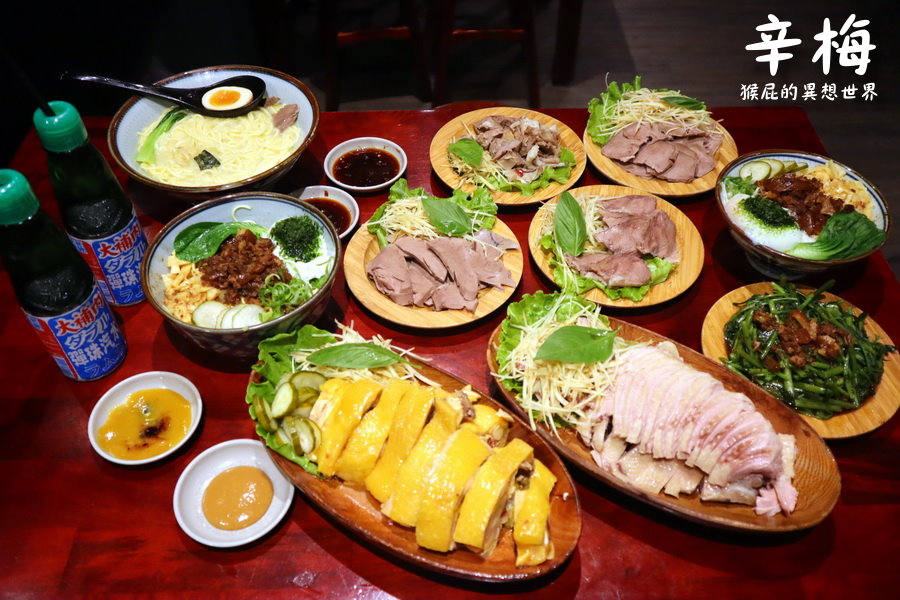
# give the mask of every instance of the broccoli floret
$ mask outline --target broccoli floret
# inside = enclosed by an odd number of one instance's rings
[[[278,222],[272,227],[269,235],[278,245],[285,257],[302,262],[309,262],[318,256],[322,243],[322,230],[311,217],[305,215],[286,218]]]

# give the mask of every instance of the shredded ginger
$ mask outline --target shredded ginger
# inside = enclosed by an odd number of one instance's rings
[[[689,109],[671,104],[662,100],[662,98],[676,96],[681,94],[670,90],[652,90],[645,87],[624,93],[621,100],[605,110],[606,121],[598,127],[597,135],[611,136],[628,125],[634,123],[669,123],[674,128],[678,127],[687,128],[694,127],[704,130],[709,130],[716,124],[708,110]]]
[[[501,379],[517,380],[523,386],[518,401],[528,415],[532,429],[539,420],[552,428],[555,435],[559,435],[557,428],[560,422],[576,426],[589,418],[590,409],[603,398],[606,390],[612,383],[622,355],[627,350],[634,347],[635,343],[624,340],[617,336],[614,341],[613,354],[607,361],[592,363],[568,363],[552,360],[535,360],[534,357],[545,340],[555,331],[565,326],[576,325],[608,330],[608,326],[597,305],[591,308],[584,307],[565,320],[557,320],[556,313],[565,296],[560,295],[553,307],[540,320],[526,327],[520,327],[523,333],[519,345],[510,352],[505,372],[497,375]]]

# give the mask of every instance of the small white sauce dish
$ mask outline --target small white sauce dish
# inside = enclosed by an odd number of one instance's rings
[[[110,462],[125,465],[141,465],[158,461],[175,452],[193,436],[200,422],[203,407],[200,393],[192,382],[179,374],[163,371],[149,371],[132,376],[116,384],[101,396],[93,408],[88,421],[88,435],[91,445],[98,454]],[[100,447],[97,433],[107,420],[110,411],[127,400],[132,393],[143,390],[160,388],[172,390],[186,399],[191,404],[191,421],[187,433],[181,441],[161,454],[148,458],[136,460],[121,459],[111,455]]]
[[[226,548],[240,546],[259,539],[279,524],[291,506],[295,488],[281,473],[269,457],[265,447],[260,441],[248,439],[235,439],[218,444],[199,454],[184,470],[178,480],[173,495],[173,508],[177,522],[184,532],[198,542],[211,547]],[[263,471],[272,483],[273,489],[272,501],[263,516],[250,526],[237,530],[226,530],[215,527],[204,516],[202,506],[203,495],[211,480],[224,471],[237,466],[253,466]]]
[[[323,186],[310,186],[296,190],[291,195],[295,196],[300,200],[306,201],[310,199],[319,198],[328,198],[337,202],[344,206],[348,211],[350,215],[350,223],[344,230],[339,232],[339,236],[342,240],[351,233],[359,222],[359,206],[355,199],[350,194],[343,190],[332,186]]]
[[[335,185],[351,191],[364,193],[378,191],[389,187],[401,177],[407,168],[407,155],[401,147],[393,141],[377,137],[360,137],[347,140],[333,147],[326,156],[324,162],[324,168],[326,175]],[[347,184],[340,181],[335,177],[334,172],[335,165],[338,159],[345,154],[353,150],[372,148],[388,152],[398,161],[399,167],[397,174],[385,182],[370,186],[356,186]]]

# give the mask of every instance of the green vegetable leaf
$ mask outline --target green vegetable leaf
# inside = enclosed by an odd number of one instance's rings
[[[600,94],[599,98],[594,98],[589,101],[588,109],[590,114],[587,124],[587,131],[595,143],[602,146],[612,137],[613,132],[605,133],[604,129],[610,122],[615,110],[615,106],[626,93],[643,88],[641,76],[636,76],[633,82],[627,82],[620,85],[614,81],[608,85],[606,91]]]
[[[749,196],[755,195],[757,191],[757,187],[750,176],[746,178],[734,177],[724,177],[723,182],[726,193],[731,196],[738,194],[743,194]]]
[[[559,328],[548,337],[538,350],[535,356],[535,360],[553,360],[570,363],[589,363],[602,362],[608,360],[612,354],[615,332],[611,330],[604,330],[582,326],[572,325]]]
[[[567,190],[561,196],[557,204],[554,216],[554,233],[556,241],[564,252],[573,256],[580,256],[583,251],[587,238],[584,214],[579,204]]]
[[[865,253],[879,246],[884,242],[886,234],[864,215],[857,211],[836,213],[828,219],[822,231],[814,242],[799,244],[787,253],[802,258],[817,260],[830,260],[851,258]]]
[[[448,150],[467,163],[475,167],[480,167],[482,162],[484,149],[474,140],[470,138],[462,138],[448,146]]]
[[[421,200],[424,209],[432,225],[439,231],[450,236],[459,237],[472,232],[472,220],[463,208],[449,200],[424,195]]]
[[[670,104],[690,110],[706,110],[706,104],[694,98],[681,95],[677,95],[675,96],[668,96],[661,99]]]
[[[180,252],[176,252],[176,257],[184,261],[196,262],[214,255],[225,240],[242,229],[248,229],[259,237],[266,233],[266,229],[252,222],[229,222],[225,223],[218,223],[211,227],[205,229],[184,245]],[[182,234],[190,229],[186,228]]]
[[[173,249],[177,256],[181,254],[187,246],[191,244],[197,237],[218,224],[214,222],[198,222],[187,227],[178,233],[173,243]]]
[[[153,163],[156,159],[156,143],[160,136],[167,132],[179,121],[188,115],[187,110],[180,108],[173,108],[165,115],[145,139],[143,143],[138,150],[135,156],[135,161]]]
[[[401,356],[391,350],[372,343],[346,343],[325,347],[310,354],[307,358],[308,362],[321,366],[329,366],[333,367],[367,369],[382,367],[405,361]]]

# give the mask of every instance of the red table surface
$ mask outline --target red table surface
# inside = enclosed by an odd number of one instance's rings
[[[583,535],[569,563],[544,580],[515,584],[473,583],[429,573],[393,559],[339,527],[298,493],[286,519],[271,533],[251,546],[232,550],[211,549],[192,540],[176,525],[171,495],[181,471],[204,449],[229,439],[256,437],[243,399],[247,370],[200,365],[178,350],[159,316],[147,303],[117,310],[128,342],[128,358],[116,372],[97,382],[75,383],[61,375],[16,306],[7,275],[0,278],[0,362],[4,371],[0,426],[0,598],[99,596],[322,598],[456,598],[529,595],[550,598],[661,598],[665,597],[794,598],[894,597],[900,580],[895,564],[900,552],[900,419],[895,418],[872,434],[830,444],[840,468],[844,487],[834,512],[815,529],[787,535],[753,535],[727,532],[693,524],[637,502],[572,469],[583,509]],[[191,378],[204,397],[205,415],[198,434],[176,455],[146,468],[124,468],[105,461],[92,450],[86,432],[87,417],[99,396],[117,381],[146,370],[170,370]],[[700,325],[709,307],[728,290],[766,278],[752,270],[725,228],[712,193],[673,201],[699,227],[705,246],[705,266],[697,282],[683,295],[657,307],[606,311],[700,350]],[[427,151],[433,135],[449,119],[476,106],[458,104],[434,110],[324,113],[314,142],[277,190],[286,192],[301,186],[327,182],[320,165],[328,149],[344,139],[367,134],[400,142],[409,155],[408,181],[443,196],[450,192],[431,170]],[[382,333],[485,391],[493,390],[484,357],[488,337],[506,313],[502,310],[477,324],[443,332],[407,331],[371,315],[350,293],[341,274],[322,325],[331,329],[336,318],[366,335]],[[741,153],[767,148],[790,148],[825,153],[807,115],[799,108],[719,108],[713,112],[734,137]],[[838,274],[834,292],[869,312],[897,341],[900,337],[896,311],[900,288],[882,253]],[[43,151],[33,131],[23,142],[10,167],[25,173],[48,212],[57,217]],[[186,205],[177,201],[164,202],[129,183],[145,229],[150,236]],[[501,216],[525,248],[528,225],[536,208],[501,208]],[[552,289],[528,260],[516,295]],[[583,132],[588,113],[581,109],[549,109],[544,112]],[[88,118],[90,137],[108,155],[105,137],[109,118]],[[382,194],[359,198],[363,221],[387,198]],[[577,185],[610,183],[590,165]]]

